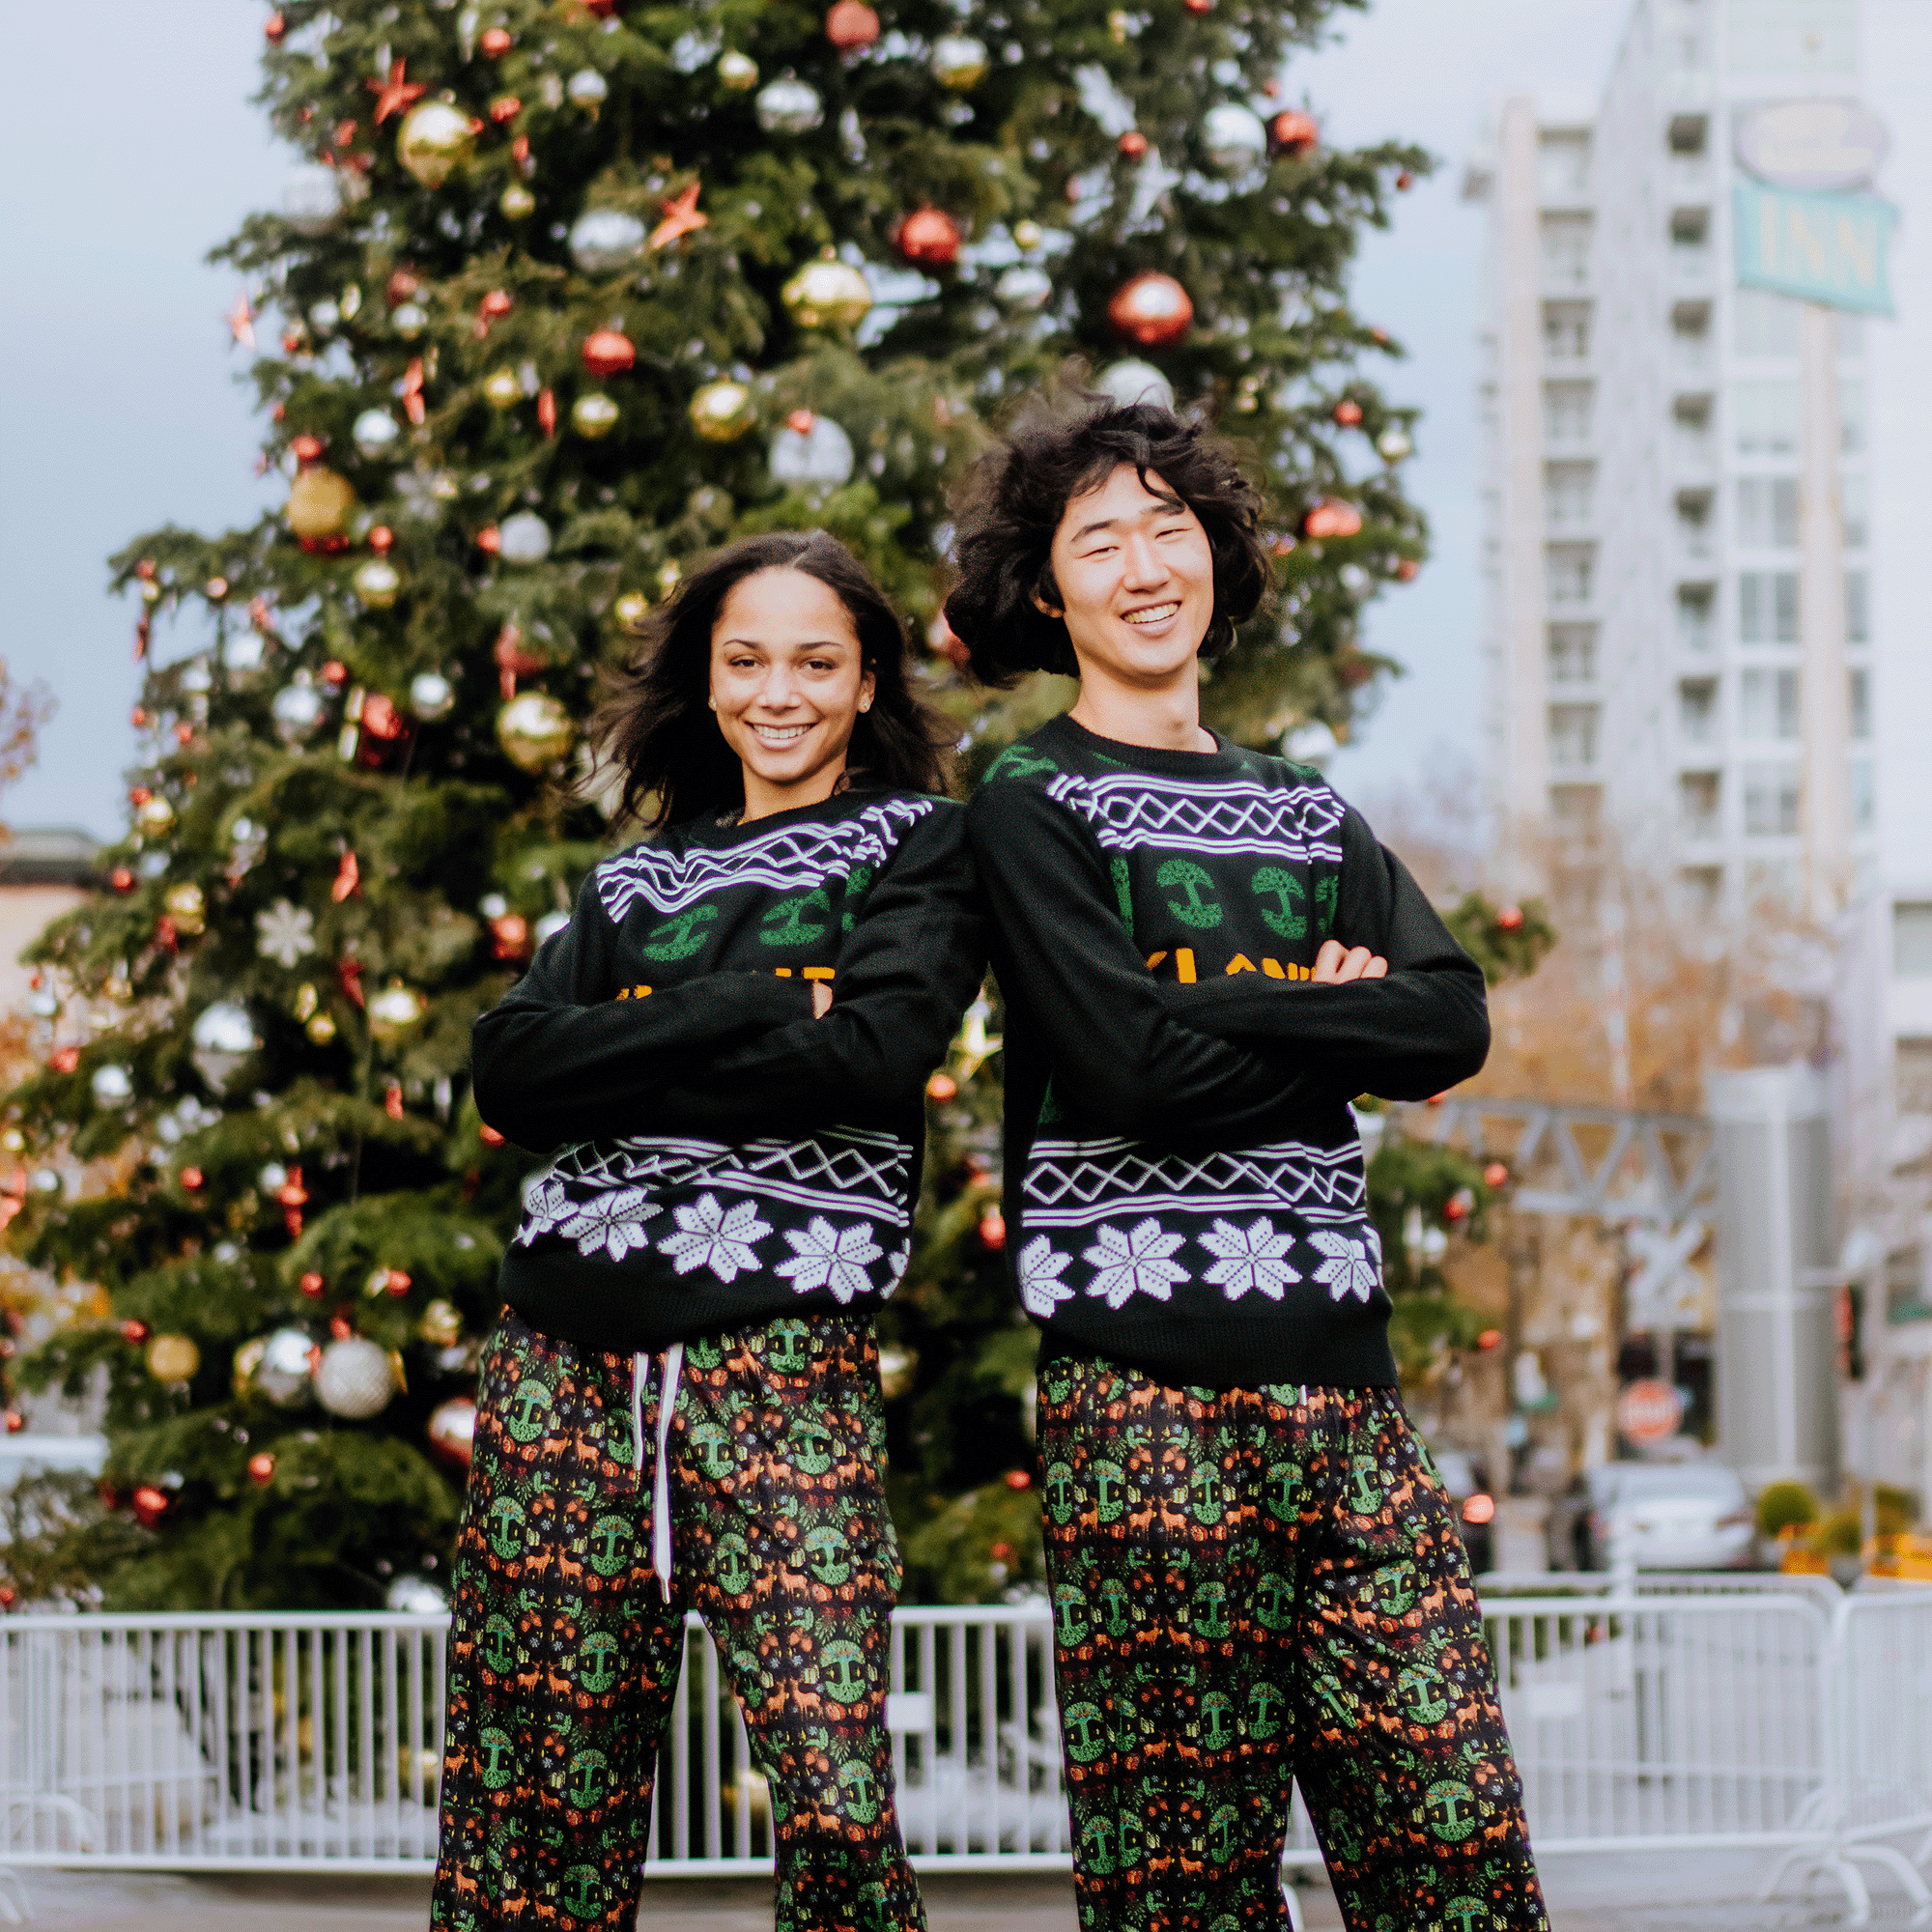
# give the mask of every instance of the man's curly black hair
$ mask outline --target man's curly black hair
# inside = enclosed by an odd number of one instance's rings
[[[1134,468],[1151,493],[1151,471],[1200,519],[1213,554],[1214,611],[1199,653],[1208,663],[1232,646],[1236,627],[1253,614],[1272,587],[1272,568],[1260,525],[1262,497],[1226,441],[1187,424],[1167,409],[1143,402],[1122,406],[1086,395],[1078,413],[1021,424],[975,466],[957,500],[956,582],[944,610],[953,633],[970,648],[972,675],[985,686],[1008,687],[1034,670],[1079,674],[1065,622],[1040,611],[1034,595],[1057,610],[1063,601],[1051,568],[1051,544],[1069,501],[1101,484],[1122,464]]]

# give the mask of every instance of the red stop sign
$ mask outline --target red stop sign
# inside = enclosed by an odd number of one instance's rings
[[[1616,1420],[1621,1434],[1634,1443],[1648,1444],[1665,1440],[1677,1434],[1682,1418],[1682,1402],[1675,1388],[1662,1380],[1645,1378],[1626,1385],[1616,1404]]]

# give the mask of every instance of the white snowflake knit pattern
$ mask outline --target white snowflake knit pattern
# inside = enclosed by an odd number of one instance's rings
[[[1307,1239],[1326,1258],[1316,1270],[1315,1280],[1327,1286],[1332,1299],[1338,1302],[1351,1293],[1367,1303],[1379,1284],[1380,1254],[1378,1234],[1370,1226],[1361,1240],[1328,1230],[1312,1231]]]
[[[1229,1300],[1236,1300],[1252,1290],[1278,1301],[1287,1287],[1302,1278],[1285,1260],[1293,1244],[1293,1236],[1280,1233],[1266,1217],[1258,1217],[1244,1228],[1217,1216],[1210,1231],[1198,1236],[1202,1244],[1217,1258],[1208,1270],[1206,1280],[1222,1288]]]
[[[1157,1221],[1148,1216],[1128,1231],[1105,1224],[1096,1229],[1096,1244],[1085,1250],[1082,1258],[1096,1269],[1086,1293],[1105,1297],[1109,1308],[1119,1309],[1137,1292],[1161,1300],[1170,1300],[1173,1287],[1190,1280],[1189,1271],[1169,1259],[1183,1245],[1184,1236],[1165,1232]]]
[[[1040,1236],[1029,1242],[1019,1254],[1017,1263],[1023,1304],[1030,1313],[1042,1319],[1050,1318],[1059,1302],[1073,1298],[1073,1290],[1059,1279],[1071,1264],[1071,1257],[1055,1250],[1047,1237]]]
[[[869,1264],[880,1259],[884,1252],[863,1222],[837,1231],[825,1217],[814,1216],[804,1233],[787,1230],[783,1238],[795,1250],[792,1258],[778,1264],[777,1273],[790,1280],[795,1291],[802,1293],[827,1289],[841,1305],[872,1291]]]
[[[739,1273],[753,1271],[760,1264],[755,1243],[773,1234],[772,1226],[761,1219],[753,1203],[740,1200],[725,1209],[716,1195],[706,1193],[694,1204],[679,1204],[673,1208],[678,1230],[657,1245],[659,1253],[671,1260],[680,1276],[702,1267],[724,1283],[733,1282]]]
[[[632,1249],[644,1249],[648,1243],[644,1223],[662,1210],[642,1189],[624,1189],[602,1194],[577,1206],[556,1227],[562,1236],[576,1240],[580,1254],[588,1257],[602,1248],[611,1262],[621,1262]]]

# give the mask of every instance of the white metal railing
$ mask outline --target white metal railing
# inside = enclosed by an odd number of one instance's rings
[[[1918,1866],[1932,1855],[1932,1589],[1842,1594],[1821,1578],[1492,1576],[1482,1578],[1499,1687],[1539,1853],[1645,1847],[1759,1847],[1837,1880],[1859,1905],[1864,1866],[1880,1865],[1932,1911]],[[435,1859],[446,1621],[402,1614],[128,1616],[17,1614],[0,1623],[0,1864],[387,1872],[429,1869]],[[889,1714],[903,1835],[922,1869],[1065,1868],[1071,1853],[1054,1699],[1050,1609],[1036,1605],[901,1608],[895,1620]],[[658,1777],[649,1869],[664,1875],[768,1870],[770,1804],[712,1644],[695,1616]],[[1321,1858],[1297,1800],[1286,1860],[1312,1868]]]

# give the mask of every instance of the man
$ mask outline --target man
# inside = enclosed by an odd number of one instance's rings
[[[1062,1731],[1073,1818],[1081,1923],[1092,1932],[1246,1932],[1288,1924],[1279,1868],[1292,1779],[1300,1779],[1349,1926],[1360,1932],[1547,1928],[1476,1598],[1448,1500],[1401,1406],[1351,1094],[1423,1097],[1479,1069],[1489,1045],[1483,981],[1403,867],[1313,770],[1236,748],[1200,725],[1200,667],[1225,651],[1270,583],[1256,490],[1224,448],[1161,409],[1137,404],[1035,424],[985,459],[963,505],[951,620],[982,681],[1005,685],[1037,668],[1078,676],[1078,703],[1001,755],[975,795],[969,830],[998,925],[993,956],[1007,1002],[1006,1212],[1017,1290],[1041,1332],[1038,1425]]]

